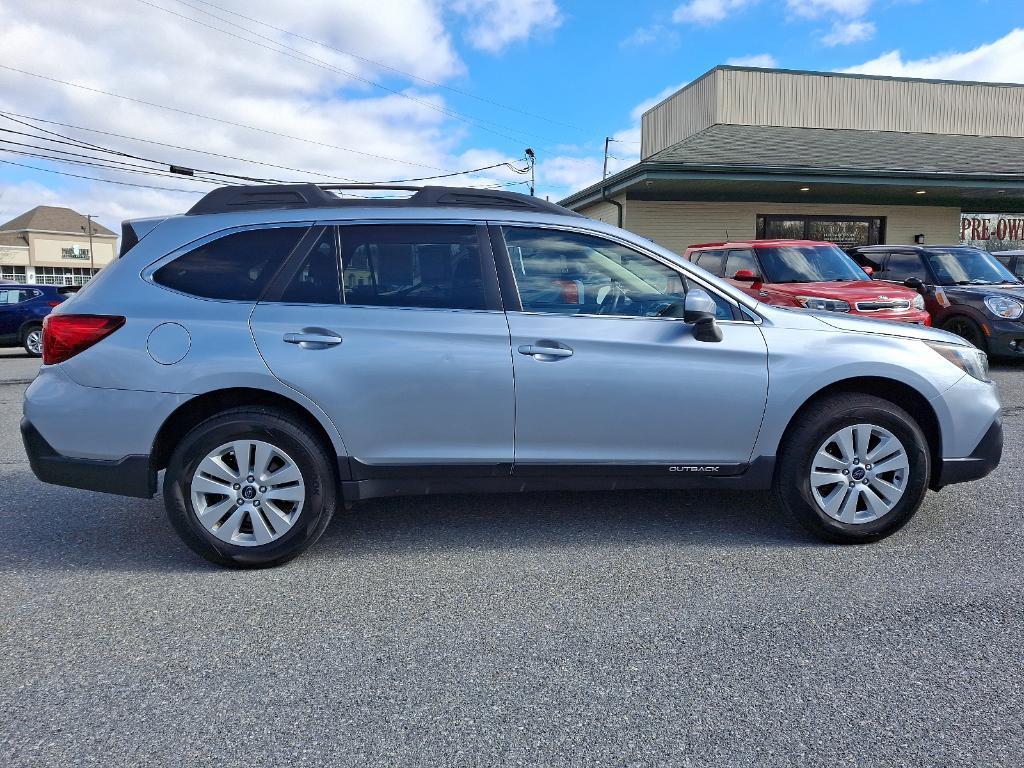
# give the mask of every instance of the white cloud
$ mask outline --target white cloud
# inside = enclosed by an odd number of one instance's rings
[[[320,172],[320,179],[382,180],[424,176],[506,160],[506,156],[485,146],[466,151],[467,125],[430,107],[449,108],[439,92],[411,85],[402,91],[418,102],[375,88],[359,78],[382,80],[399,89],[406,88],[394,73],[363,59],[339,54],[260,28],[255,28],[349,73],[321,68],[239,40],[138,3],[126,18],[121,0],[95,0],[89,3],[42,3],[31,0],[0,0],[0,47],[5,65],[259,128],[261,132],[118,99],[0,70],[0,109],[156,141]],[[250,11],[238,0],[231,7],[268,20],[286,17],[283,27],[438,83],[465,72],[443,21],[444,8],[435,0],[378,3],[368,14],[364,0],[306,0],[277,7]],[[199,197],[52,177],[43,186],[9,180],[24,178],[23,170],[0,164],[0,210],[9,218],[39,203],[66,205],[100,215],[104,225],[116,230],[122,218],[182,211]],[[126,140],[47,126],[92,142],[181,165],[284,180],[309,180],[311,175]],[[210,187],[186,180],[139,177],[95,169],[53,166],[67,172],[201,191]],[[493,172],[453,182],[478,184],[522,178]],[[177,5],[175,10],[244,36],[245,32]],[[42,167],[46,161],[0,153],[0,158]],[[467,10],[473,23],[488,11]],[[267,132],[306,138],[304,142]],[[360,155],[325,145],[355,149]],[[224,17],[251,27],[237,17]]]
[[[872,22],[864,21],[850,21],[848,22],[834,22],[831,31],[822,38],[823,44],[829,47],[845,45],[868,40],[874,37],[876,30],[875,26]]]
[[[726,62],[727,65],[750,67],[777,68],[779,64],[776,58],[770,54],[765,53],[740,57],[729,58]]]
[[[470,24],[467,36],[468,42],[478,49],[493,53],[500,52],[513,43],[525,40],[538,31],[551,31],[562,23],[562,15],[554,0],[451,0],[451,8],[457,13],[468,17]]]
[[[640,47],[656,41],[661,37],[663,31],[661,25],[653,24],[649,26],[637,28],[629,35],[621,40],[619,44],[620,47]]]
[[[787,0],[787,8],[798,16],[814,18],[824,15],[833,14],[848,18],[857,18],[866,14],[870,7],[872,0]]]
[[[757,1],[755,0],[689,0],[676,8],[673,14],[673,21],[680,23],[711,24],[722,21],[731,13]]]
[[[1024,76],[1024,29],[1017,28],[995,41],[965,52],[949,52],[926,58],[904,60],[900,51],[895,50],[843,71],[866,74],[926,78],[987,81],[996,82],[1021,82]]]

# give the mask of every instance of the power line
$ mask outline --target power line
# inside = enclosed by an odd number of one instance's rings
[[[0,152],[47,160],[54,162],[85,166],[130,173],[140,174],[163,178],[172,178],[206,183],[216,185],[225,185],[224,180],[200,176],[187,176],[179,174],[161,172],[155,169],[145,169],[126,167],[122,164],[116,165],[108,164],[118,161],[94,162],[78,159],[54,157],[51,155],[12,149],[0,145]]]
[[[240,28],[252,35],[272,42],[278,49],[259,42],[156,4],[147,0],[137,0],[137,2],[228,36],[301,62],[344,75],[458,120],[480,129],[510,140],[520,140],[513,136],[486,126],[500,126],[500,124],[472,117],[452,109],[435,104],[425,99],[421,99],[399,90],[387,86],[304,53],[300,50],[276,41],[268,37],[226,20],[220,19],[224,23]],[[517,130],[512,131],[520,137],[531,137],[531,135]]]
[[[189,116],[283,138],[326,148],[339,150],[371,158],[450,173],[450,169],[441,168],[434,166],[366,152],[298,136],[207,115],[119,94],[9,66],[0,63],[1,69],[79,89],[147,106],[154,107]]]
[[[215,157],[294,172],[312,176],[322,176],[329,179],[352,182],[356,180],[345,177],[272,163],[238,156],[225,154],[128,135],[51,120],[35,116],[31,116],[13,112],[0,111],[0,115],[17,117],[36,122],[107,136]],[[56,132],[47,132],[75,141],[80,141]],[[39,130],[46,130],[32,125]],[[16,133],[7,129],[0,129]]]
[[[114,155],[170,168],[173,164],[124,152],[77,140],[55,132],[47,130],[23,121],[14,119],[0,110],[0,116],[19,124],[59,138],[51,138],[0,127],[0,132],[15,134],[53,143]],[[253,182],[266,182],[279,180],[265,179],[220,172],[207,169],[193,168],[189,167],[190,171],[220,176],[227,180],[233,180]],[[75,155],[113,162],[108,158],[98,158],[48,147],[25,144],[31,147],[57,153]],[[21,144],[9,139],[0,139],[0,143]],[[122,163],[129,166],[135,164],[127,163]]]
[[[205,194],[205,190],[195,190],[161,187],[149,185],[126,182],[98,177],[70,173],[53,169],[48,169],[16,162],[8,160],[0,159],[0,163],[21,167],[37,171],[113,184],[132,187],[189,194]]]
[[[167,166],[172,165],[164,161],[144,157],[111,149],[77,139],[58,132],[48,130],[22,120],[18,120],[11,116],[17,113],[10,113],[0,110],[0,117],[4,117],[16,123],[48,134],[59,138],[54,139],[35,136],[31,134],[11,129],[0,128],[0,132],[11,133],[75,147],[114,154],[124,157]],[[507,167],[511,171],[518,174],[526,173],[527,169],[518,168],[513,165],[514,161],[504,161],[498,163],[451,173],[403,179],[382,180],[363,182],[376,184],[424,181],[470,174],[503,167]],[[224,177],[228,179],[236,179],[261,183],[288,183],[278,179],[268,179],[243,176],[204,169],[191,169],[199,172]],[[22,115],[17,115],[28,120],[33,120],[75,128],[79,127]],[[328,174],[292,169],[300,173],[307,173],[313,175],[328,176]],[[134,137],[117,134],[111,134],[119,137],[131,140],[148,141]],[[175,148],[191,151],[202,151],[174,145],[168,145]],[[230,159],[239,159],[245,162],[260,162],[226,156]],[[353,183],[356,180],[344,179]],[[46,148],[50,151],[61,151]],[[108,133],[101,131],[95,131],[99,133]],[[157,144],[161,142],[150,142]]]
[[[194,0],[201,4],[300,40],[311,43],[333,52],[359,60],[377,67],[391,71],[413,80],[497,107],[546,122],[584,132],[583,128],[534,113],[463,90],[424,78],[382,62],[340,49],[323,41],[296,33],[287,29],[275,26],[266,22],[203,0]],[[221,17],[198,8],[183,0],[175,0],[179,3],[211,17],[240,28],[245,29]],[[246,30],[253,34],[252,30]]]

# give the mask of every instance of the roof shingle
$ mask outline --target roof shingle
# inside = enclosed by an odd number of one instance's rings
[[[16,231],[28,229],[67,233],[72,234],[81,234],[87,231],[88,218],[69,208],[52,206],[37,206],[0,226],[0,231]],[[93,233],[103,235],[116,235],[111,230],[93,221]]]
[[[1024,139],[1012,137],[992,137],[834,129],[716,124],[644,159],[645,163],[773,168],[880,172],[1000,175],[1020,175],[1024,166]]]

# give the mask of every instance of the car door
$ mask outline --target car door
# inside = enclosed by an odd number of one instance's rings
[[[0,288],[0,339],[7,343],[15,343],[19,341],[18,334],[22,324],[27,317],[27,303],[38,293],[33,290],[14,288]]]
[[[909,278],[916,278],[925,283],[933,282],[923,261],[918,253],[913,251],[904,251],[894,250],[889,253],[882,266],[881,274],[877,276],[879,279],[902,284]]]
[[[508,327],[502,310],[486,228],[471,225],[426,223],[340,224],[325,222],[311,231],[308,251],[292,259],[254,310],[250,320],[255,340],[269,367],[279,379],[314,400],[331,418],[343,438],[356,476],[380,477],[444,465],[459,465],[461,474],[508,474],[513,456],[514,398]]]
[[[682,299],[687,285],[678,267],[611,238],[565,228],[506,225],[492,228],[496,254],[512,256],[499,266],[512,343],[516,388],[516,473],[529,468],[555,472],[567,465],[596,465],[612,471],[632,472],[641,464],[660,472],[678,464],[735,465],[737,472],[748,462],[764,411],[768,381],[766,344],[758,327],[723,297],[717,297],[723,340],[718,343],[696,341],[691,324],[657,314]],[[557,301],[536,299],[559,295],[542,289],[570,274],[581,283],[581,291]]]

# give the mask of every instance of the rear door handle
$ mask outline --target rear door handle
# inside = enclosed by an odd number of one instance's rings
[[[519,353],[542,360],[546,358],[567,358],[573,355],[572,348],[535,345],[522,345],[517,348]]]
[[[320,329],[310,330],[299,332],[285,333],[283,339],[287,343],[296,344],[305,349],[325,349],[342,343],[343,339],[338,335],[331,331]]]

